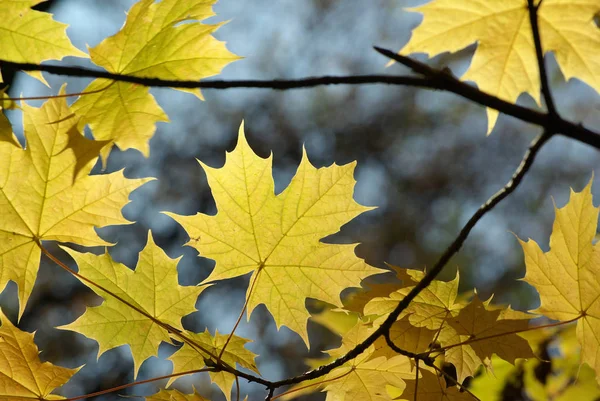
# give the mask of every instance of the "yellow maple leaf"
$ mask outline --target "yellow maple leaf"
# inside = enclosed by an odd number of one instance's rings
[[[540,80],[526,0],[487,1],[483,0],[435,0],[413,10],[424,14],[423,23],[415,29],[410,41],[399,53],[405,54],[423,52],[432,57],[446,51],[455,52],[477,42],[478,46],[471,65],[462,78],[476,83],[481,90],[513,103],[521,93],[527,92],[540,104]],[[600,31],[592,19],[600,10],[599,0],[545,0],[539,10],[539,27],[544,52],[553,51],[566,80],[577,77],[600,93],[600,57]],[[493,130],[499,111],[488,108],[488,134]]]
[[[571,192],[570,199],[566,206],[555,210],[556,215],[550,241],[550,250],[544,253],[535,241],[520,241],[525,254],[526,274],[523,280],[535,287],[540,296],[541,305],[534,312],[543,314],[549,318],[561,321],[577,321],[577,338],[581,346],[582,362],[589,364],[596,372],[600,372],[600,245],[591,243],[595,237],[598,218],[598,208],[592,205],[591,182],[579,193]]]
[[[52,391],[66,383],[79,369],[70,369],[54,365],[49,362],[41,362],[39,358],[39,351],[33,340],[34,335],[20,330],[11,323],[0,309],[0,318],[2,325],[0,329],[0,398],[4,401],[43,400],[59,400],[65,398],[51,393]]]
[[[76,122],[63,97],[48,100],[40,109],[23,104],[24,131],[27,142],[26,150],[9,141],[0,141],[0,292],[11,279],[17,284],[20,303],[19,316],[23,313],[34,284],[39,266],[41,250],[39,241],[48,240],[74,243],[85,246],[102,246],[110,244],[99,237],[93,228],[117,224],[130,224],[121,214],[120,210],[128,201],[129,193],[150,179],[126,179],[121,171],[112,174],[88,176],[97,158],[97,154],[90,156],[90,151],[98,151],[94,142],[83,138],[76,128]],[[80,165],[83,159],[88,160],[84,166]],[[76,135],[78,140],[71,140]]]
[[[431,342],[435,338],[438,346],[450,348],[444,352],[445,361],[453,364],[456,368],[458,380],[462,382],[466,377],[474,374],[478,367],[494,353],[513,363],[516,357],[526,358],[533,355],[527,341],[513,333],[528,329],[528,320],[533,316],[510,309],[501,309],[489,305],[489,300],[483,303],[476,297],[469,303],[464,301],[465,294],[458,298],[459,279],[458,274],[454,280],[447,282],[435,280],[425,289],[418,294],[413,301],[401,314],[389,333],[395,344],[401,348],[414,352],[424,352],[433,348]],[[385,318],[410,291],[413,287],[405,287],[385,297],[375,298],[365,306],[365,313],[380,315],[374,324],[381,323]],[[381,338],[377,343],[377,355],[388,355],[391,351]],[[424,275],[418,271],[408,271],[415,281],[419,281]],[[464,345],[453,346],[467,341],[471,341]],[[485,338],[485,340],[472,341],[477,338]]]
[[[457,301],[459,280],[459,275],[457,274],[454,280],[447,282],[438,280],[434,280],[429,286],[419,293],[406,309],[400,314],[399,319],[408,316],[411,324],[417,327],[425,327],[431,330],[438,330],[442,327],[444,322],[448,317],[457,315],[466,303],[459,299]],[[379,297],[372,300],[364,307],[365,314],[386,315],[393,311],[399,303],[414,287],[404,287],[392,293],[387,297]],[[410,270],[409,273],[415,282],[420,281],[425,274],[416,270]]]
[[[363,313],[365,305],[370,301],[375,298],[387,297],[391,293],[401,288],[415,285],[416,283],[411,275],[410,270],[393,265],[387,264],[387,265],[395,275],[395,281],[391,281],[374,283],[363,283],[360,290],[349,294],[344,300],[344,309],[352,312]]]
[[[66,56],[87,57],[89,56],[73,46],[66,34],[67,25],[53,20],[51,14],[30,9],[45,0],[23,0],[21,1],[0,1],[0,47],[2,51],[2,58],[7,61],[37,63],[52,59],[61,59]],[[32,76],[47,84],[40,72],[31,72]]]
[[[392,387],[401,392],[405,387],[405,379],[414,379],[416,374],[411,359],[401,355],[397,355],[390,358],[383,356],[373,357],[375,348],[372,344],[368,349],[353,360],[333,370],[322,378],[322,382],[326,385],[321,390],[327,392],[327,401],[355,401],[364,400],[377,401],[392,400],[385,387]],[[359,321],[343,338],[341,347],[327,352],[335,358],[345,354],[365,339],[372,333],[373,329]]]
[[[508,308],[504,309],[490,306],[491,299],[483,302],[476,295],[469,305],[463,308],[457,316],[447,319],[446,324],[441,330],[438,339],[442,347],[458,344],[462,345],[452,347],[444,352],[445,361],[453,364],[457,371],[457,377],[460,383],[468,376],[473,376],[483,362],[491,359],[494,354],[513,364],[517,358],[529,358],[534,356],[530,346],[526,340],[516,334],[525,331],[529,326],[529,320],[535,315],[530,315]]]
[[[229,335],[218,334],[218,330],[213,337],[207,330],[202,333],[197,333],[185,332],[185,335],[210,353],[210,354],[201,352],[198,348],[185,343],[180,349],[168,358],[173,362],[174,368],[173,373],[202,369],[206,366],[205,359],[211,356],[219,356],[226,342]],[[245,348],[245,345],[251,341],[233,334],[221,358],[222,361],[235,368],[237,363],[240,366],[253,371],[259,373],[254,360],[257,355]],[[216,384],[223,392],[228,400],[231,400],[231,390],[236,378],[233,374],[223,371],[217,372],[209,372],[212,382]],[[166,386],[169,386],[177,378],[171,378]]]
[[[143,361],[151,356],[157,355],[160,341],[171,343],[170,333],[177,330],[184,331],[180,320],[183,316],[195,311],[195,303],[198,296],[206,287],[190,286],[179,286],[177,276],[177,263],[179,259],[171,259],[154,242],[150,233],[147,244],[140,254],[135,272],[122,264],[113,261],[109,254],[99,255],[88,253],[80,253],[70,249],[64,248],[76,261],[81,275],[95,284],[82,280],[81,281],[105,299],[101,305],[87,308],[86,312],[74,322],[59,328],[78,332],[97,341],[99,345],[98,357],[107,350],[126,344],[130,346],[134,362],[134,375],[136,376]]]
[[[169,390],[161,389],[158,393],[145,397],[146,401],[209,401],[197,393],[195,389],[192,394],[186,394],[179,391],[175,389]]]
[[[278,328],[283,325],[298,333],[308,346],[307,321],[309,314],[304,306],[306,298],[313,298],[341,307],[340,294],[345,288],[359,286],[362,278],[385,271],[368,265],[354,254],[355,244],[323,244],[320,239],[337,232],[344,223],[371,208],[360,205],[353,200],[352,194],[355,181],[353,175],[355,163],[316,169],[309,162],[305,151],[297,172],[290,184],[281,194],[275,196],[271,168],[271,158],[262,159],[253,152],[244,137],[242,124],[236,149],[227,155],[225,166],[220,169],[211,168],[203,164],[218,210],[217,216],[204,215],[184,216],[167,213],[182,225],[190,236],[188,244],[198,249],[201,255],[216,260],[216,266],[205,282],[227,279],[253,272],[247,294],[248,318],[258,304],[264,303],[273,316]]]
[[[90,50],[91,61],[113,73],[173,80],[197,80],[218,74],[227,64],[240,58],[227,50],[224,43],[215,39],[212,35],[222,24],[206,25],[197,22],[214,15],[211,7],[217,0],[140,0],[129,10],[125,24],[121,30]],[[101,92],[83,95],[72,106],[75,113],[81,117],[81,124],[89,124],[96,139],[113,141],[120,149],[137,148],[147,157],[149,152],[148,142],[155,130],[155,124],[160,121],[167,122],[168,118],[149,92],[149,88],[133,84],[97,79],[84,90],[90,92],[105,88]],[[184,90],[199,96],[199,90]]]

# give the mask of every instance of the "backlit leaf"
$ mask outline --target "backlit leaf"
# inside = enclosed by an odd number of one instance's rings
[[[271,170],[271,159],[262,159],[253,152],[246,141],[241,126],[236,149],[227,155],[225,166],[219,169],[203,165],[218,209],[217,215],[181,216],[167,213],[185,228],[191,238],[188,244],[199,250],[201,256],[216,260],[215,268],[205,282],[226,279],[252,273],[247,294],[249,316],[258,304],[264,304],[273,316],[278,327],[285,325],[299,334],[308,345],[306,324],[309,314],[305,307],[306,298],[314,298],[341,307],[340,293],[346,288],[359,286],[361,280],[370,275],[384,271],[370,266],[354,254],[355,244],[342,245],[321,243],[320,239],[337,232],[343,224],[370,208],[357,204],[352,198],[354,183],[353,174],[355,163],[316,169],[310,163],[305,153],[295,176],[288,187],[276,197]]]
[[[76,261],[81,275],[95,284],[82,280],[82,282],[104,298],[104,302],[99,306],[87,308],[86,312],[74,322],[59,328],[78,332],[97,341],[99,345],[98,356],[110,349],[123,345],[129,345],[133,354],[135,377],[142,362],[151,356],[157,355],[159,345],[162,341],[171,343],[170,333],[183,330],[180,318],[195,311],[195,305],[198,295],[207,287],[189,286],[179,286],[177,276],[177,260],[170,259],[154,242],[150,234],[146,247],[141,251],[135,272],[124,265],[113,261],[108,253],[99,256],[89,253],[81,253],[64,248]]]
[[[477,42],[477,49],[470,66],[462,78],[476,83],[481,90],[513,103],[521,93],[526,92],[540,104],[540,81],[532,33],[528,15],[527,0],[504,0],[500,1],[478,0],[435,0],[411,10],[424,14],[423,23],[414,30],[410,41],[399,53],[406,54],[421,52],[426,53],[431,57],[444,52],[455,52]],[[539,10],[539,20],[540,34],[544,51],[554,53],[563,74],[567,80],[576,76],[600,93],[600,58],[594,55],[600,54],[600,31],[594,22],[594,15],[600,12],[600,2],[596,0],[545,0]],[[488,134],[493,130],[499,112],[488,108]]]
[[[49,240],[74,243],[85,246],[104,246],[110,244],[99,237],[93,227],[131,223],[122,216],[120,209],[128,202],[129,193],[150,179],[126,179],[121,171],[109,174],[88,176],[98,157],[90,154],[99,150],[96,144],[86,139],[71,140],[73,136],[81,136],[76,127],[77,121],[68,107],[64,98],[55,98],[48,101],[39,109],[23,104],[24,128],[27,147],[23,149],[8,141],[0,141],[0,291],[12,279],[18,286],[21,315],[33,288],[39,266],[41,253],[40,241]],[[82,160],[88,161],[82,166]]]

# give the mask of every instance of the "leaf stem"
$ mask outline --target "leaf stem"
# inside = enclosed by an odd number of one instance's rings
[[[14,97],[0,98],[0,102],[3,101],[15,101],[36,100],[43,100],[59,98],[65,98],[77,96],[81,96],[98,93],[104,91],[114,84],[114,82],[112,82],[101,88],[95,90],[72,93],[54,95],[38,96]]]
[[[121,390],[127,388],[139,385],[153,382],[164,379],[190,374],[196,373],[213,371],[213,368],[205,368],[171,374],[144,380],[134,382],[125,384],[96,392],[78,396],[74,397],[68,398],[64,401],[76,401],[82,399],[94,397],[113,392]]]
[[[268,385],[272,383],[256,376],[246,374],[237,370],[233,367],[224,362],[217,356],[213,354],[207,349],[190,338],[184,335],[182,331],[163,322],[114,293],[106,289],[102,286],[76,272],[63,263],[45,248],[37,241],[38,245],[46,256],[63,269],[67,271],[79,279],[103,291],[144,316],[171,334],[198,351],[217,361],[215,365],[209,367],[219,370],[223,370],[238,376],[243,377],[250,381],[254,381],[263,384]]]

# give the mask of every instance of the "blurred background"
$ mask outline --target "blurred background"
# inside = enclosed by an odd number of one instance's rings
[[[158,125],[147,160],[138,151],[113,151],[109,158],[107,172],[123,169],[127,177],[154,177],[158,179],[135,191],[122,213],[136,224],[97,230],[103,238],[117,244],[109,250],[114,259],[134,268],[150,228],[157,243],[172,257],[183,256],[178,266],[181,285],[193,285],[206,278],[215,264],[184,244],[188,237],[180,226],[160,211],[184,214],[217,212],[203,172],[196,159],[214,167],[223,166],[226,151],[234,149],[239,125],[244,120],[249,144],[263,158],[273,152],[276,192],[283,190],[293,176],[305,145],[310,161],[317,167],[357,160],[355,200],[378,208],[354,219],[326,241],[358,243],[357,255],[382,268],[385,262],[419,270],[432,265],[480,204],[504,185],[520,161],[528,145],[541,129],[502,115],[493,133],[487,138],[485,109],[451,94],[392,86],[330,86],[283,92],[250,89],[204,90],[205,101],[170,89],[151,90],[172,122]],[[402,9],[424,1],[382,0],[278,0],[222,0],[214,7],[218,15],[205,22],[230,21],[215,34],[236,54],[245,58],[226,67],[220,79],[258,79],[297,78],[314,75],[409,74],[402,66],[385,67],[387,60],[372,49],[373,44],[398,51],[407,41],[422,16]],[[483,297],[524,310],[539,306],[536,291],[518,279],[524,276],[523,254],[516,238],[534,238],[546,251],[553,220],[553,205],[564,206],[571,187],[579,192],[596,171],[594,194],[600,197],[600,153],[593,148],[558,137],[545,146],[518,191],[478,223],[460,253],[449,262],[442,277],[449,280],[460,270],[461,290],[476,288]],[[35,332],[42,359],[68,367],[85,366],[61,391],[70,398],[133,381],[133,364],[128,347],[115,348],[96,359],[98,344],[78,334],[53,328],[74,321],[88,306],[100,304],[101,298],[49,261],[43,260],[36,286],[19,327]],[[255,340],[247,347],[259,355],[257,364],[265,378],[276,380],[307,370],[302,360],[338,346],[341,339],[315,323],[309,323],[311,350],[307,350],[299,336],[284,327],[278,332],[266,308],[258,307],[247,324],[245,318],[235,334]],[[76,47],[94,46],[121,27],[133,0],[52,0],[37,6],[69,25],[68,34]],[[230,332],[243,304],[248,277],[218,283],[200,295],[197,312],[184,318],[185,327],[192,331]],[[600,96],[577,79],[566,84],[552,56],[548,58],[557,107],[563,116],[597,129],[600,125]],[[50,89],[22,73],[4,73],[12,96],[54,95],[65,81],[69,93],[82,91],[90,80],[46,75]],[[203,395],[217,401],[225,398],[203,373],[177,380],[174,387],[190,393],[193,385]],[[159,357],[144,362],[138,380],[171,373],[171,363],[166,359],[176,348],[162,344]],[[449,66],[459,77],[468,66],[475,46],[454,54],[444,54],[427,62],[434,67]],[[0,296],[0,306],[16,322],[16,286],[12,282]],[[147,395],[155,392],[166,380],[121,391],[121,395]],[[241,381],[242,392],[252,400],[265,399],[264,388]],[[19,110],[7,112],[17,134],[21,135],[21,116]],[[93,66],[84,59],[65,58],[64,65]],[[523,95],[518,102],[536,108],[531,98]],[[120,400],[116,393],[94,399]],[[314,394],[304,399],[324,400],[324,394]],[[69,261],[55,245],[49,245],[54,252]]]

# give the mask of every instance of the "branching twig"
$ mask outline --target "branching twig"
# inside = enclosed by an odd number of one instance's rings
[[[416,77],[385,75],[331,76],[312,77],[287,80],[222,80],[190,81],[168,80],[117,74],[87,68],[12,62],[0,60],[0,68],[5,67],[27,71],[41,71],[59,75],[93,78],[102,78],[154,87],[194,88],[207,89],[254,88],[278,90],[286,90],[328,85],[340,85],[383,84],[416,87],[450,92],[483,106],[495,109],[502,113],[532,124],[546,128],[552,125],[558,133],[594,147],[600,150],[600,133],[584,127],[582,125],[559,118],[553,118],[548,114],[511,103],[484,92],[455,78],[444,70],[436,70],[418,61],[381,48],[375,48],[378,52],[413,69],[425,77]]]
[[[549,84],[549,80],[544,61],[544,56],[539,27],[538,11],[542,4],[542,0],[536,5],[534,0],[527,0],[530,24],[532,29],[532,34],[535,47],[542,93],[549,113],[553,118],[558,118],[559,116],[554,103]]]
[[[233,81],[211,80],[201,82],[168,80],[116,74],[79,67],[70,67],[11,62],[0,60],[0,66],[27,71],[42,71],[54,74],[79,77],[98,78],[156,87],[220,89],[237,88],[262,88],[280,90],[307,88],[323,85],[337,85],[382,84],[407,86],[447,91],[456,94],[477,104],[495,109],[502,113],[544,128],[544,132],[531,143],[522,161],[507,184],[478,208],[453,241],[423,278],[399,303],[380,326],[367,338],[346,354],[332,362],[298,376],[278,381],[270,381],[238,370],[221,361],[226,344],[218,357],[206,352],[217,361],[207,361],[208,369],[228,372],[252,382],[256,382],[266,386],[268,391],[266,401],[271,401],[277,388],[302,382],[324,376],[336,368],[357,357],[383,335],[392,350],[415,359],[418,365],[420,361],[432,367],[433,361],[429,355],[415,354],[397,347],[390,338],[390,329],[392,325],[418,294],[430,284],[459,250],[478,221],[517,188],[529,170],[535,157],[541,148],[553,135],[558,133],[600,149],[600,134],[575,123],[562,119],[557,112],[550,91],[547,74],[543,59],[543,50],[539,33],[537,14],[541,2],[536,6],[533,0],[527,0],[538,63],[543,95],[548,109],[546,113],[516,105],[484,92],[459,80],[446,70],[438,70],[416,60],[376,47],[378,52],[408,67],[423,77],[380,75],[336,76],[311,77],[292,80],[237,80]],[[129,305],[129,303],[94,283],[81,277],[55,258],[42,247],[43,252],[64,268]],[[176,329],[163,324],[163,328],[187,342],[193,342]],[[155,323],[162,324],[154,318],[150,317]],[[139,312],[147,316],[144,312],[134,307]]]
[[[436,70],[421,62],[395,53],[389,50],[375,47],[377,51],[389,58],[410,68],[415,72],[422,75],[440,89],[454,93],[475,103],[497,110],[502,113],[542,127],[546,130],[550,129],[556,133],[587,144],[600,150],[600,134],[584,127],[580,124],[576,124],[563,119],[557,114],[543,113],[507,102],[499,98],[481,91],[476,88],[461,81],[445,70]]]
[[[273,387],[271,387],[268,389],[268,393],[266,397],[265,396],[265,401],[271,401],[273,398],[275,388]]]

